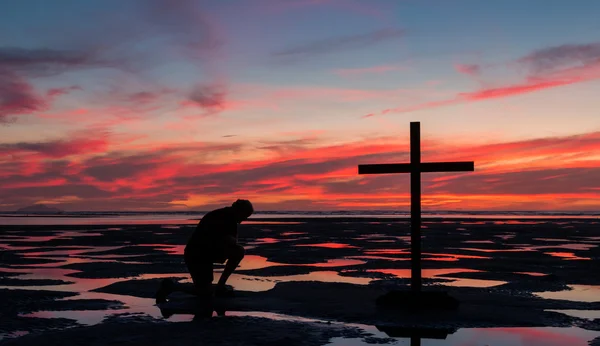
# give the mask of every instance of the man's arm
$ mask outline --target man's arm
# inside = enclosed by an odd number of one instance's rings
[[[230,235],[226,235],[224,239],[226,246],[235,246],[237,245],[237,241],[236,237]]]

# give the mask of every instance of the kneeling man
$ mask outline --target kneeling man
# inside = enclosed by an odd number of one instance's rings
[[[214,291],[215,296],[227,296],[232,294],[225,286],[226,282],[244,257],[244,248],[237,241],[237,225],[251,216],[254,211],[252,204],[247,200],[238,199],[231,206],[214,210],[206,214],[197,225],[184,250],[184,258],[194,284],[193,287],[183,284],[176,283],[170,279],[164,279],[156,295],[156,303],[165,302],[168,295],[175,291],[185,292],[202,297],[210,297],[213,293],[212,284],[213,278],[213,263],[226,263],[225,267]]]

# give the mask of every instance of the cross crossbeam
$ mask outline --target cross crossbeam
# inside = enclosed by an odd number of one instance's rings
[[[410,163],[394,164],[381,164],[359,165],[359,174],[381,174],[404,173],[411,173],[414,169],[418,172],[451,172],[474,171],[474,162],[433,162],[431,163],[422,163],[418,165],[414,165]]]
[[[410,122],[410,163],[392,164],[368,164],[358,165],[358,174],[379,174],[410,173],[411,177],[411,289],[415,292],[420,292],[422,284],[421,269],[421,173],[432,172],[451,172],[474,171],[474,162],[470,161],[466,162],[433,162],[421,163],[420,134],[420,122]]]

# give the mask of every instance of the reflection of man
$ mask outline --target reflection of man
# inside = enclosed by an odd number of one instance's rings
[[[169,294],[175,291],[185,292],[203,297],[212,296],[213,263],[222,263],[227,262],[214,292],[216,296],[227,296],[232,294],[225,286],[226,282],[244,257],[244,248],[237,243],[237,225],[248,218],[254,211],[252,204],[247,200],[238,199],[229,207],[220,208],[207,213],[201,220],[189,240],[184,251],[184,258],[194,283],[193,287],[175,282],[169,279],[164,279],[156,295],[157,303],[164,302]]]

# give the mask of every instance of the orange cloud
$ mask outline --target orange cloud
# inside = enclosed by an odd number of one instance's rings
[[[0,160],[3,176],[3,196],[9,204],[25,204],[49,199],[66,209],[103,209],[108,205],[116,209],[138,208],[157,209],[180,208],[183,204],[196,208],[208,208],[241,196],[252,199],[259,208],[317,209],[364,208],[401,208],[409,203],[409,177],[405,174],[370,176],[357,175],[357,165],[365,163],[407,162],[409,144],[403,140],[384,138],[330,145],[316,135],[310,140],[302,139],[268,143],[262,150],[241,142],[164,144],[151,146],[128,147],[128,151],[100,152],[91,151],[84,155],[49,157],[38,152],[30,155],[19,154],[16,160]],[[600,148],[600,133],[594,132],[575,136],[555,137],[471,146],[429,141],[425,147],[424,161],[475,160],[477,171],[468,173],[429,173],[423,175],[423,207],[434,209],[516,209],[525,208],[533,210],[597,209],[600,192],[597,182],[600,159],[593,156]],[[245,154],[257,151],[264,152],[260,160]],[[111,143],[117,149],[119,143]],[[558,157],[561,165],[555,165]]]

